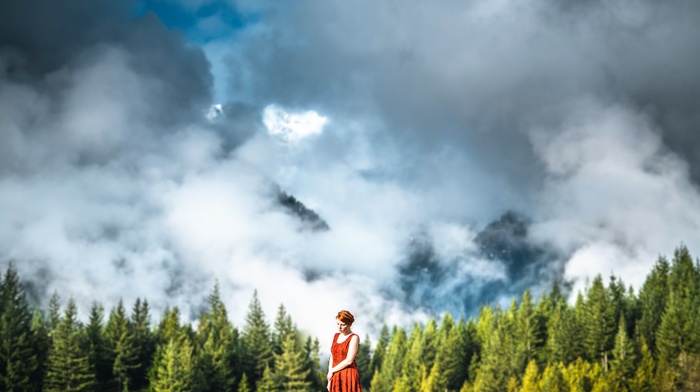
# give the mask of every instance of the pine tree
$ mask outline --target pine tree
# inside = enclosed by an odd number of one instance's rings
[[[630,391],[635,392],[652,392],[657,390],[655,383],[655,363],[651,352],[642,336],[641,341],[641,345],[640,349],[641,361],[636,370],[634,377],[631,381],[630,386]]]
[[[407,339],[405,331],[401,328],[395,328],[392,333],[381,368],[375,374],[372,380],[370,389],[375,392],[388,392],[392,391],[395,382],[401,377],[404,357],[406,354],[406,343]]]
[[[529,362],[535,358],[536,354],[542,346],[540,329],[544,328],[540,324],[533,305],[530,291],[526,290],[523,295],[520,306],[517,310],[515,325],[515,335],[517,338],[515,358],[514,357],[516,373],[522,373]]]
[[[390,335],[389,330],[386,324],[383,324],[380,333],[378,341],[373,353],[372,357],[371,366],[371,372],[366,376],[368,380],[372,380],[376,374],[381,368],[383,364],[384,358],[386,354],[386,350],[390,339]]]
[[[30,327],[35,337],[33,347],[37,357],[37,361],[38,365],[34,373],[31,378],[34,384],[33,390],[38,391],[43,390],[44,382],[48,360],[48,356],[51,345],[51,337],[50,337],[48,324],[42,315],[39,310],[35,310],[33,314],[31,327]]]
[[[281,387],[277,381],[269,365],[266,365],[261,378],[257,383],[256,392],[275,392],[280,391]]]
[[[161,354],[157,356],[156,362],[154,364],[154,376],[151,382],[151,389],[155,392],[188,392],[197,390],[195,382],[195,360],[193,352],[193,346],[186,334],[182,333],[179,337],[171,339],[164,347]]]
[[[200,358],[200,376],[208,391],[230,391],[234,386],[237,373],[235,371],[239,365],[237,355],[237,332],[229,321],[226,309],[222,300],[218,284],[217,283],[208,298],[209,310],[202,315],[198,332],[199,340],[203,341]]]
[[[592,369],[599,369],[598,365],[593,366],[588,362],[578,357],[574,362],[570,363],[569,365],[562,369],[562,374],[565,381],[568,386],[570,392],[587,392],[591,390],[593,385],[593,378],[598,378],[598,373]]]
[[[32,323],[32,314],[27,303],[25,294],[20,285],[19,277],[11,264],[7,269],[0,285],[0,390],[7,391],[30,391],[38,386],[32,378],[36,373],[39,366],[36,348],[36,337],[31,327]]]
[[[243,372],[240,382],[239,381],[237,392],[250,392],[249,384],[247,375]]]
[[[402,391],[409,392],[418,392],[423,381],[422,378],[425,372],[425,365],[421,368],[422,363],[423,341],[423,328],[415,322],[407,343],[407,351],[403,361],[401,379]]]
[[[245,319],[246,323],[244,327],[242,339],[244,348],[244,371],[249,377],[252,383],[257,384],[262,377],[266,367],[273,368],[272,342],[270,328],[267,322],[258,297],[257,291],[255,291],[249,306],[248,312]]]
[[[112,365],[112,372],[115,383],[115,390],[127,391],[131,389],[133,382],[131,376],[135,370],[141,366],[138,360],[138,354],[134,339],[133,325],[127,316],[122,300],[120,299],[116,307],[111,310],[109,318],[105,327],[105,333],[110,351],[110,357]]]
[[[521,392],[540,392],[539,381],[539,371],[536,363],[534,360],[530,360],[527,366],[523,377],[522,384]]]
[[[599,274],[593,281],[591,286],[588,290],[585,307],[586,316],[584,327],[586,332],[585,341],[587,352],[591,360],[599,360],[605,372],[609,365],[609,355],[614,343],[614,336],[616,329],[616,323],[614,319],[615,310],[612,305],[607,291]]]
[[[78,391],[93,391],[95,386],[95,377],[94,372],[90,365],[86,338],[77,319],[77,309],[75,302],[70,299],[63,316],[52,335],[52,344],[49,354],[47,372],[44,391],[49,392]]]
[[[627,334],[626,324],[623,316],[621,314],[618,330],[615,339],[615,345],[613,351],[613,358],[611,362],[611,373],[609,379],[616,390],[628,390],[630,386],[630,380],[633,378],[637,362],[635,349],[632,341]]]
[[[94,370],[96,377],[96,385],[98,390],[107,390],[111,376],[111,365],[109,355],[109,349],[103,333],[104,312],[104,308],[95,302],[91,308],[88,324],[85,329],[89,355],[89,359],[90,367]]]
[[[441,359],[441,366],[443,370],[446,389],[450,391],[458,391],[468,378],[469,360],[475,353],[467,325],[462,319],[456,327],[452,329],[444,344],[441,344],[438,353]]]
[[[294,336],[296,339],[297,329],[293,323],[291,317],[287,312],[284,306],[280,304],[274,324],[273,339],[273,353],[280,355],[283,352],[282,347],[288,336]]]
[[[304,355],[296,340],[295,336],[288,334],[282,345],[282,354],[275,354],[275,376],[282,391],[289,392],[304,392],[310,389],[311,384],[307,379],[310,370],[304,368]]]
[[[647,277],[639,293],[639,298],[641,310],[641,317],[639,321],[639,331],[641,335],[647,343],[649,348],[654,355],[658,355],[657,345],[656,340],[657,332],[660,326],[662,316],[666,307],[669,292],[668,279],[670,268],[668,261],[664,258],[660,257],[651,272]]]
[[[513,319],[509,320],[501,311],[492,317],[494,325],[491,333],[484,346],[480,370],[474,384],[475,390],[482,391],[505,391],[510,377],[515,375],[513,367],[513,357],[512,353],[516,351],[513,338]]]
[[[542,374],[540,384],[540,388],[542,391],[555,392],[569,392],[569,387],[564,379],[560,365],[549,364],[545,369]]]
[[[322,390],[327,384],[326,373],[321,369],[320,344],[318,338],[312,339],[308,336],[304,348],[305,368],[308,372],[307,380],[309,383],[311,390]],[[370,358],[367,356],[365,360],[363,346],[361,341],[356,358],[356,363],[359,371],[364,368],[362,366],[369,367]],[[370,354],[367,350],[366,355]]]
[[[549,358],[552,363],[562,362],[566,366],[584,355],[582,343],[583,335],[582,330],[577,319],[575,310],[567,306],[566,302],[560,302],[555,307],[553,316],[549,319],[547,349],[549,353]]]
[[[136,354],[135,366],[129,376],[132,381],[133,389],[140,390],[144,388],[148,385],[148,376],[155,352],[155,336],[151,329],[150,308],[147,300],[142,300],[138,297],[134,305],[131,318],[131,323],[133,326],[133,344],[135,348]]]
[[[372,372],[372,366],[371,343],[369,335],[366,335],[360,342],[357,354],[355,359],[363,390],[369,390]],[[316,388],[311,387],[315,390],[319,390],[323,387],[325,387],[325,383],[324,383]],[[324,381],[326,380],[324,372],[321,372],[321,380]],[[321,359],[316,359],[314,363],[318,364]],[[319,352],[318,348],[314,351]],[[318,345],[318,340],[315,341]]]

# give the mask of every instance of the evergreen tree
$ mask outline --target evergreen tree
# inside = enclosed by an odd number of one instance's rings
[[[150,307],[147,300],[142,300],[137,298],[134,305],[132,313],[131,320],[133,327],[133,344],[135,348],[136,354],[135,366],[129,376],[132,381],[133,389],[140,390],[144,388],[148,385],[148,375],[155,353],[155,336],[151,329]]]
[[[180,312],[178,307],[166,307],[166,308],[156,331],[155,335],[156,345],[165,345],[172,340],[177,338],[181,335],[183,328],[180,322]]]
[[[374,392],[388,392],[392,391],[395,382],[400,379],[402,374],[403,360],[406,353],[406,345],[407,339],[405,331],[401,328],[395,328],[391,335],[391,339],[388,345],[383,363],[378,372],[376,372],[372,380],[370,389]]]
[[[77,308],[72,298],[66,308],[65,313],[52,335],[52,345],[49,352],[47,372],[44,391],[49,392],[78,391],[93,391],[95,387],[95,377],[94,372],[90,365],[86,338],[77,319]]]
[[[256,384],[262,379],[263,373],[267,367],[273,368],[272,344],[270,328],[267,322],[256,290],[249,305],[248,312],[245,319],[246,323],[243,330],[244,364],[243,370],[249,377],[251,383]]]
[[[366,335],[364,339],[361,339],[355,359],[363,390],[369,390],[372,373],[371,341],[369,335]],[[321,372],[321,380],[324,381],[326,380],[324,372]],[[319,388],[313,388],[314,390],[318,390],[322,387],[326,387],[324,382]],[[319,363],[320,359],[319,359],[314,362]],[[316,352],[320,351],[316,348]],[[315,341],[318,345],[318,340]]]
[[[656,340],[657,331],[661,323],[661,319],[666,307],[669,289],[668,284],[668,278],[670,266],[666,258],[660,257],[651,272],[647,277],[639,293],[639,297],[641,310],[641,317],[639,321],[639,332],[647,343],[649,348],[654,355],[658,355]]]
[[[105,327],[105,334],[110,352],[110,357],[112,365],[112,376],[115,383],[112,390],[121,391],[126,391],[131,390],[133,382],[131,376],[135,370],[141,366],[138,360],[138,354],[134,339],[133,325],[127,316],[122,300],[120,299],[116,307],[111,310],[109,318]]]
[[[31,329],[34,336],[34,351],[37,356],[37,361],[38,365],[34,373],[31,378],[35,384],[33,390],[38,391],[43,390],[44,380],[47,366],[49,350],[51,346],[51,338],[49,334],[49,330],[48,323],[41,314],[39,310],[35,310],[33,314]]]
[[[542,335],[540,332],[543,327],[539,322],[540,320],[535,312],[535,308],[532,302],[530,291],[526,290],[523,295],[520,306],[517,311],[515,325],[515,335],[517,339],[516,351],[514,360],[517,373],[522,373],[529,362],[535,358],[536,354],[540,349],[542,345],[541,339]]]
[[[97,389],[101,391],[108,389],[109,382],[112,376],[110,359],[109,354],[109,349],[103,333],[104,312],[104,308],[96,303],[92,304],[88,323],[85,330],[88,348],[90,367],[95,371]]]
[[[446,390],[457,392],[468,378],[469,359],[473,356],[475,352],[472,346],[471,337],[466,323],[462,319],[456,327],[452,329],[444,344],[441,344],[438,353],[443,371]]]
[[[309,383],[311,390],[322,390],[327,384],[326,372],[322,370],[321,366],[320,351],[320,344],[318,338],[312,339],[308,336],[304,348],[305,368],[308,372],[307,380]],[[368,367],[370,358],[364,356],[363,346],[361,341],[356,358],[356,362],[358,370],[363,369],[361,366]],[[369,355],[368,351],[365,355]]]
[[[0,284],[0,390],[7,391],[28,391],[33,390],[38,386],[32,378],[36,373],[39,366],[36,348],[36,337],[32,328],[32,314],[27,303],[24,291],[20,286],[19,278],[13,266],[9,265]]]
[[[151,389],[155,392],[188,392],[197,390],[195,380],[195,360],[193,352],[193,346],[187,335],[183,333],[177,338],[173,338],[165,345],[161,355],[158,355],[154,366],[153,378],[151,380]]]
[[[256,392],[275,392],[280,391],[280,386],[277,381],[269,365],[266,365],[263,371],[262,377],[257,383]]]
[[[234,387],[236,375],[234,372],[239,365],[237,358],[237,333],[228,318],[226,309],[221,297],[218,283],[208,298],[209,308],[201,317],[198,334],[199,340],[203,341],[201,350],[199,372],[207,391],[229,391]]]
[[[289,392],[304,392],[310,389],[311,384],[308,379],[309,370],[304,367],[304,354],[297,342],[295,336],[289,334],[286,338],[282,346],[282,354],[275,354],[275,377],[282,391]]]
[[[560,362],[567,365],[584,355],[582,343],[583,337],[582,331],[577,319],[575,310],[568,307],[565,302],[560,302],[555,307],[553,315],[549,320],[547,349],[549,353],[549,358],[551,362],[556,363]]]
[[[249,384],[247,375],[243,372],[240,382],[239,381],[237,392],[250,392]]]
[[[422,363],[423,341],[423,328],[415,322],[407,343],[407,351],[403,361],[401,379],[401,390],[405,392],[418,392],[423,381],[422,378],[425,373],[425,364],[421,368]]]
[[[594,367],[588,362],[578,357],[574,362],[570,363],[569,365],[562,369],[562,374],[569,388],[570,392],[587,392],[591,390],[593,385],[592,379],[598,376],[598,372],[594,374],[593,370],[594,368],[598,369],[599,366]]]
[[[383,324],[380,333],[378,341],[372,356],[371,367],[371,372],[367,376],[367,380],[372,380],[376,374],[381,368],[383,364],[384,358],[386,354],[386,350],[390,339],[390,335],[389,330],[386,324]]]
[[[541,391],[556,392],[569,392],[569,387],[564,379],[560,365],[550,364],[545,368],[542,374],[540,385]]]
[[[614,319],[615,310],[611,303],[608,292],[605,288],[600,274],[593,281],[591,286],[588,290],[585,309],[586,313],[584,328],[586,332],[585,341],[587,351],[590,359],[600,361],[604,371],[608,371],[609,361],[609,355],[614,343],[614,336],[616,329],[616,323]]]
[[[655,363],[651,352],[642,336],[641,340],[642,340],[640,349],[641,361],[636,370],[634,377],[631,381],[630,386],[630,391],[635,392],[652,392],[657,390],[655,383]]]
[[[621,391],[630,389],[630,380],[633,378],[636,367],[636,354],[633,341],[628,336],[624,318],[621,314],[621,319],[618,327],[618,331],[615,338],[615,345],[613,351],[613,358],[611,362],[611,374],[609,378],[615,389]]]
[[[527,366],[523,377],[522,384],[521,392],[540,392],[539,382],[539,371],[535,360],[530,360]]]
[[[284,306],[280,304],[274,324],[273,339],[273,353],[280,355],[283,351],[282,346],[289,336],[293,336],[296,340],[297,329],[293,323],[291,317],[287,312]]]

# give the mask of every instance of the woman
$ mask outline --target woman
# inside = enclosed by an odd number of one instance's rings
[[[355,317],[349,312],[345,310],[341,310],[336,317],[337,324],[339,332],[334,335],[333,341],[331,347],[331,357],[329,363],[329,368],[327,377],[328,381],[327,388],[329,392],[361,392],[360,380],[355,361],[355,357],[358,351],[359,343],[359,336],[353,333],[351,329]]]

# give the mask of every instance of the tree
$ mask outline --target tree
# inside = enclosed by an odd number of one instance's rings
[[[296,327],[293,323],[291,317],[287,312],[284,306],[280,304],[274,324],[274,329],[272,338],[273,342],[273,352],[279,355],[283,351],[282,347],[288,336],[293,336],[296,338],[297,331]]]
[[[620,391],[629,389],[630,385],[630,380],[633,378],[636,367],[636,354],[633,341],[628,337],[624,318],[621,314],[618,330],[615,339],[615,345],[612,353],[613,357],[611,364],[611,374],[609,378],[615,389]]]
[[[641,317],[638,324],[638,328],[639,332],[646,342],[653,355],[658,355],[656,339],[657,332],[660,325],[662,316],[666,307],[669,289],[668,284],[668,278],[670,266],[666,258],[660,257],[650,273],[647,277],[639,293],[639,298],[641,309]]]
[[[311,390],[322,390],[327,385],[326,372],[322,370],[321,366],[320,349],[320,344],[318,338],[313,339],[309,336],[306,341],[304,348],[305,367],[308,371],[307,381],[309,382]],[[359,372],[363,367],[369,367],[369,355],[368,346],[364,346],[361,341],[356,358],[356,363]]]
[[[103,333],[104,309],[101,305],[94,303],[91,308],[88,324],[85,328],[89,357],[90,367],[94,370],[96,377],[96,385],[98,390],[105,390],[107,389],[112,376],[109,349]]]
[[[523,295],[520,306],[517,311],[515,325],[515,335],[517,339],[515,358],[514,357],[517,374],[523,372],[530,361],[535,358],[536,354],[540,349],[542,345],[541,337],[542,333],[540,332],[543,327],[540,325],[531,296],[530,291],[526,290]]]
[[[72,298],[66,308],[64,316],[59,322],[52,336],[52,345],[49,353],[47,373],[45,387],[45,391],[50,392],[77,391],[92,391],[95,386],[95,377],[94,372],[90,365],[86,338],[77,319],[77,308]]]
[[[266,365],[261,378],[257,384],[256,392],[276,392],[280,390],[280,386],[277,381],[269,365]]]
[[[155,350],[155,337],[151,329],[150,308],[147,300],[142,300],[137,298],[134,305],[131,318],[131,324],[133,327],[133,346],[135,347],[136,357],[135,362],[136,366],[131,371],[130,377],[134,389],[139,390],[145,388],[148,384],[148,374],[150,366],[153,362]]]
[[[388,392],[392,391],[395,382],[401,377],[403,364],[403,360],[406,354],[406,344],[407,338],[404,329],[400,328],[395,328],[392,333],[381,368],[375,373],[371,383],[371,390],[375,392]]]
[[[154,362],[155,375],[151,382],[151,387],[154,392],[187,392],[195,390],[195,383],[194,379],[195,371],[195,360],[193,352],[193,346],[187,335],[183,333],[177,338],[171,339],[164,348],[162,355],[158,355],[155,364]]]
[[[608,371],[609,361],[609,353],[613,346],[616,327],[614,318],[615,310],[611,303],[607,290],[605,288],[600,275],[593,279],[592,286],[588,289],[585,307],[586,319],[585,318],[584,328],[586,332],[585,338],[586,350],[591,360],[600,360],[604,371]]]
[[[255,384],[261,380],[266,367],[273,367],[272,345],[270,328],[267,322],[256,290],[249,305],[248,312],[245,319],[246,323],[243,331],[244,361],[244,371],[249,377],[251,382]]]
[[[39,367],[38,358],[36,350],[36,336],[32,328],[32,314],[27,303],[24,291],[20,286],[19,278],[12,264],[9,265],[0,284],[0,390],[7,391],[28,391],[33,390],[39,386],[33,378],[36,374]]]
[[[230,391],[235,383],[237,362],[237,333],[228,319],[226,308],[221,298],[218,283],[208,298],[209,308],[201,317],[198,334],[199,340],[203,341],[201,349],[199,370],[200,378],[208,391]]]
[[[630,383],[630,390],[636,392],[652,392],[657,390],[654,377],[655,371],[655,363],[651,352],[642,336],[641,341],[641,345],[640,349],[641,361],[636,370],[633,378]]]
[[[281,386],[281,390],[288,392],[304,392],[310,389],[311,384],[307,378],[310,371],[304,367],[304,353],[298,345],[295,336],[288,334],[281,348],[283,353],[279,354],[275,354],[275,378],[278,380],[277,385]]]
[[[132,386],[133,381],[131,377],[135,369],[141,366],[138,360],[138,354],[134,339],[133,329],[133,325],[127,316],[122,300],[120,299],[116,307],[111,310],[109,318],[105,328],[105,333],[110,351],[110,357],[112,365],[112,372],[113,378],[116,383],[116,390],[130,390]]]
[[[523,378],[522,383],[521,392],[540,392],[539,383],[539,371],[536,363],[534,360],[530,360],[526,368]]]

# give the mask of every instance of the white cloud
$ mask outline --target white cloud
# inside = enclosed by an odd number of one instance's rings
[[[291,142],[295,142],[312,135],[320,134],[329,119],[320,115],[315,111],[311,110],[302,112],[291,112],[277,105],[271,104],[266,107],[263,111],[263,123],[267,128],[270,135],[276,136],[285,141]]]

